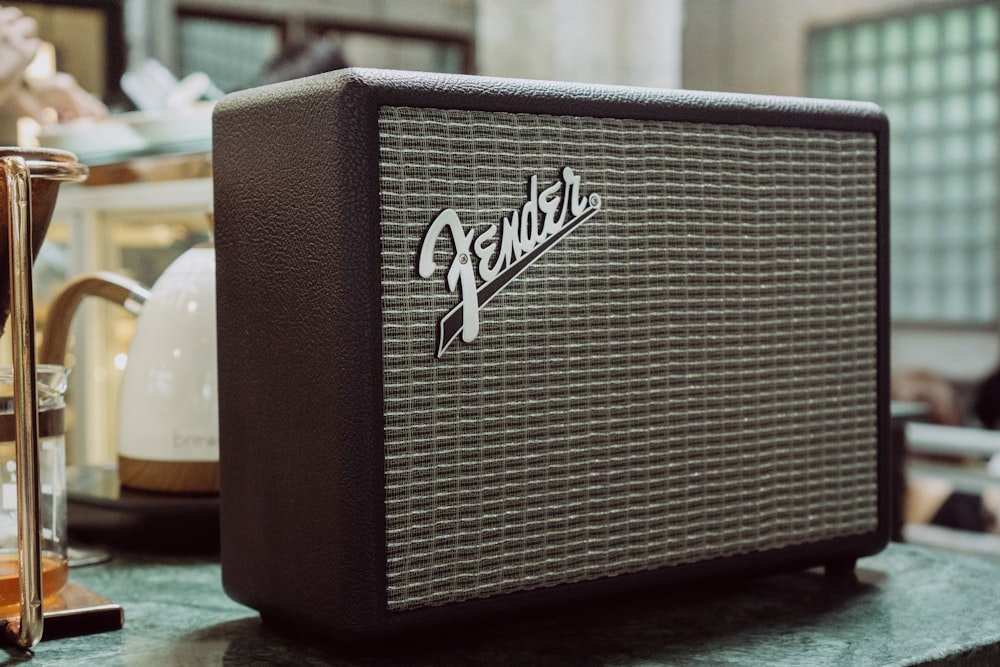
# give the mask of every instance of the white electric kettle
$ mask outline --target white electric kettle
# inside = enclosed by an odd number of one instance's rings
[[[157,280],[137,320],[121,385],[118,430],[119,473],[123,486],[149,490],[176,492],[218,492],[218,423],[215,291],[215,253],[212,247],[199,247],[187,251],[171,264]]]
[[[56,315],[46,322],[40,359],[63,359],[69,319],[84,294],[96,295],[117,302],[138,314],[120,390],[118,429],[119,474],[123,486],[147,491],[197,493],[218,492],[218,420],[215,303],[215,253],[212,247],[196,247],[185,252],[164,271],[150,291],[122,276],[105,273],[90,274],[70,283],[55,299],[51,310]]]

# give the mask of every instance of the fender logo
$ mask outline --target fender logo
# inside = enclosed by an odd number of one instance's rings
[[[450,292],[461,291],[461,301],[439,321],[436,356],[440,358],[460,333],[464,342],[469,343],[477,338],[480,328],[479,313],[483,307],[533,263],[601,209],[601,197],[594,192],[587,197],[580,196],[580,178],[570,167],[564,167],[561,178],[539,192],[538,178],[534,175],[529,178],[527,202],[502,220],[501,229],[494,223],[477,236],[475,229],[465,230],[455,210],[448,208],[439,213],[426,231],[420,250],[417,269],[421,277],[430,278],[437,267],[433,260],[435,245],[446,227],[450,232],[455,254],[445,278]],[[482,282],[477,285],[476,270]]]

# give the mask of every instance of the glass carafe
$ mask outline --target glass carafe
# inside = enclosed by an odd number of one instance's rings
[[[39,518],[43,599],[50,606],[67,581],[67,516],[64,401],[68,368],[55,365],[39,365],[37,369]],[[18,483],[14,436],[15,432],[12,375],[12,366],[0,367],[0,616],[7,617],[18,612],[19,588],[17,498],[16,491]]]

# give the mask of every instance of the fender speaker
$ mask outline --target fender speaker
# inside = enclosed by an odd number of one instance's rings
[[[229,595],[278,623],[358,637],[648,587],[850,562],[884,547],[889,533],[887,294],[887,120],[869,104],[351,69],[229,95],[216,107],[214,127],[223,584]]]

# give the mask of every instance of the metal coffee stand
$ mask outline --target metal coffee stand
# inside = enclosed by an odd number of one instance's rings
[[[32,180],[44,179],[59,182],[80,182],[88,176],[88,169],[70,154],[60,151],[6,149],[0,152],[7,200],[7,217],[8,267],[13,357],[15,448],[17,483],[17,516],[20,616],[5,620],[4,632],[7,639],[23,649],[34,647],[42,637],[43,625],[51,625],[56,637],[121,628],[123,621],[122,608],[69,582],[61,595],[60,609],[49,612],[43,611],[39,506],[38,418],[32,272],[34,252],[33,239]],[[54,197],[45,215],[50,215]]]

